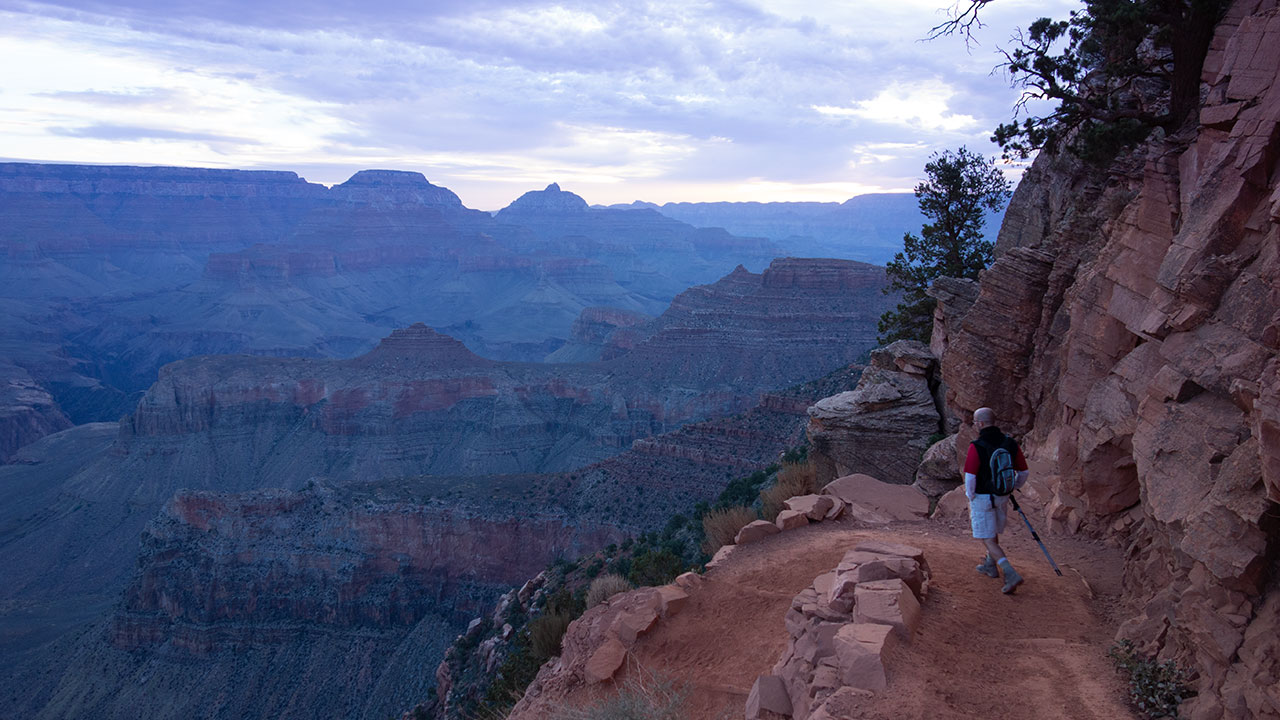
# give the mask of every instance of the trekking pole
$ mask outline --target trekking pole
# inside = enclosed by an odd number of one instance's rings
[[[1022,517],[1032,536],[1035,540],[1058,576],[1062,576],[1063,574],[1052,557],[1044,544],[1030,523],[1027,517],[1020,507],[1012,494],[1010,493],[1009,498],[1014,508]]]

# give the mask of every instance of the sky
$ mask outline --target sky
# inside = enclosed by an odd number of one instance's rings
[[[1015,30],[1042,16],[1063,17],[1080,3],[1060,0],[997,0],[986,7],[973,45],[957,37],[923,40],[952,7],[944,0],[729,0],[550,2],[543,0],[67,0],[41,3],[0,0],[0,160],[291,170],[314,182],[338,184],[363,168],[411,169],[458,193],[468,207],[495,211],[526,191],[555,182],[594,203],[697,201],[840,201],[865,192],[911,191],[931,153],[962,146],[997,156],[989,137],[994,126],[1008,119],[1019,93],[995,67]],[[1004,168],[1015,179],[1022,167]]]

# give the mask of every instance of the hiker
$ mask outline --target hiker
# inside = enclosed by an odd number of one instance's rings
[[[1023,582],[1023,578],[1013,567],[999,544],[999,535],[1006,526],[1009,494],[1024,484],[1029,474],[1025,458],[1016,441],[1006,435],[996,426],[994,410],[984,407],[975,411],[973,421],[980,434],[970,446],[964,467],[965,493],[969,500],[970,517],[973,537],[982,541],[987,552],[983,560],[976,568],[978,572],[995,579],[1004,578],[1003,593],[1010,594]],[[1008,455],[996,461],[1004,464],[1005,484],[1003,489],[993,480],[992,457],[1002,448]]]

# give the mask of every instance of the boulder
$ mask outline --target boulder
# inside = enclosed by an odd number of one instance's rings
[[[588,657],[583,669],[583,676],[588,684],[597,684],[610,680],[625,661],[627,654],[627,649],[620,640],[614,637],[607,637],[603,643]]]
[[[806,516],[811,521],[817,522],[823,520],[836,504],[835,499],[828,495],[811,494],[789,498],[784,503],[784,507],[788,510],[798,511]]]
[[[954,489],[943,495],[939,500],[931,516],[932,519],[967,519],[969,510],[968,499],[962,486]]]
[[[915,592],[902,577],[913,577],[924,589],[928,582],[928,566],[920,549],[909,545],[869,540],[847,553],[835,569],[817,576],[811,585],[795,596],[783,620],[790,638],[786,651],[773,667],[773,674],[781,679],[791,698],[793,718],[807,718],[839,690],[850,685],[858,691],[852,698],[886,686],[883,652],[897,641],[909,640],[921,612]],[[857,715],[839,715],[848,707],[848,703],[826,708],[826,717],[853,717]],[[861,573],[877,579],[858,578]],[[894,577],[880,579],[894,572]]]
[[[670,617],[675,615],[683,609],[689,600],[689,595],[685,590],[676,585],[658,586],[657,591],[660,597],[661,602],[659,612],[662,617]]]
[[[897,556],[914,559],[921,567],[928,568],[922,549],[909,545],[879,540],[865,540],[855,546],[854,551],[883,555]]]
[[[912,557],[868,553],[856,550],[846,554],[838,569],[838,577],[857,583],[863,583],[887,580],[900,580],[908,586],[916,597],[923,597],[928,577],[927,567]]]
[[[683,573],[675,578],[673,584],[689,593],[701,586],[704,580],[703,576],[695,572],[690,571]]]
[[[927,450],[916,472],[914,486],[929,497],[938,497],[955,488],[963,482],[960,467],[957,463],[956,441],[957,435],[953,434],[937,442]]]
[[[811,665],[816,665],[821,659],[834,656],[835,652],[834,643],[834,638],[844,623],[827,621],[814,624],[803,634],[796,638],[792,652],[793,656],[801,658]]]
[[[771,675],[759,676],[753,685],[747,700],[745,717],[749,720],[776,720],[776,718],[790,718],[792,714],[792,705],[785,684],[781,678]]]
[[[858,581],[854,573],[839,573],[836,579],[827,595],[827,605],[834,611],[846,614],[852,613],[855,601],[855,593]]]
[[[764,520],[758,520],[750,523],[741,529],[735,537],[735,544],[740,545],[756,541],[780,532],[778,526],[774,523]]]
[[[852,473],[870,473],[899,485],[913,482],[922,455],[927,448],[926,439],[941,428],[940,398],[935,398],[934,390],[937,385],[937,362],[927,347],[915,341],[899,341],[872,352],[870,366],[865,370],[854,390],[820,400],[807,411],[810,417],[807,433],[812,449],[811,456],[821,481]]]
[[[731,555],[737,550],[738,545],[725,545],[715,552],[713,557],[706,565],[706,569],[710,570],[726,562]]]
[[[833,640],[835,655],[844,685],[858,689],[874,691],[883,690],[888,682],[883,660],[883,653],[895,645],[894,629],[889,625],[853,623],[844,626],[837,632]]]
[[[854,618],[856,622],[891,626],[904,639],[909,639],[918,625],[921,609],[916,596],[903,580],[896,579],[859,582],[855,589]]]
[[[922,519],[928,515],[929,501],[925,495],[911,486],[890,484],[882,482],[873,477],[862,474],[853,474],[836,479],[823,488],[823,494],[831,495],[851,505],[855,505],[896,521],[912,521]]]
[[[660,611],[662,598],[658,592],[650,588],[642,588],[646,592],[640,602],[628,602],[626,607],[615,616],[610,626],[610,630],[622,643],[627,648],[633,646],[638,636],[650,630],[657,622]],[[623,597],[629,601],[630,597]]]
[[[791,530],[809,525],[809,519],[805,513],[795,510],[782,510],[779,514],[775,522],[779,530]]]
[[[845,505],[845,514],[853,521],[865,524],[874,525],[887,525],[895,521],[890,515],[878,511],[872,508],[856,503],[849,503]]]

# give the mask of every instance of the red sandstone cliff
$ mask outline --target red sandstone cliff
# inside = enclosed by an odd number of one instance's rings
[[[1274,2],[1237,1],[1218,29],[1202,75],[1203,106],[1196,122],[1169,136],[1158,133],[1105,172],[1094,172],[1063,157],[1041,156],[1019,186],[1001,232],[996,263],[984,273],[976,300],[953,288],[941,298],[942,367],[951,407],[967,420],[977,406],[993,406],[1007,429],[1026,436],[1034,457],[1057,472],[1046,513],[1053,530],[1101,535],[1127,547],[1126,595],[1133,615],[1120,631],[1145,650],[1192,666],[1200,695],[1182,708],[1188,718],[1280,717],[1280,571],[1280,250],[1280,189],[1275,176],[1280,155],[1279,10]],[[959,448],[973,433],[965,426]]]

